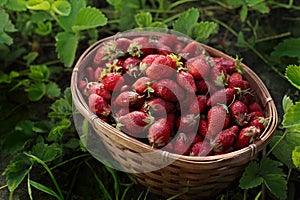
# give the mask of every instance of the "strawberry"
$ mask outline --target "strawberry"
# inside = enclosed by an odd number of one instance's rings
[[[187,133],[186,135],[191,143],[191,144],[195,144],[196,143],[204,140],[203,136],[198,134],[194,132],[190,132],[192,133]]]
[[[249,113],[248,116],[248,117],[250,121],[259,117],[264,117],[264,116],[263,112],[259,111],[253,111]]]
[[[173,34],[168,34],[161,36],[158,41],[157,43],[160,44],[167,45],[165,46],[171,47],[173,46],[177,39],[177,35]]]
[[[227,73],[225,69],[221,66],[216,65],[211,69],[210,80],[211,82],[215,84],[216,87],[220,87],[222,88],[226,85],[227,81]]]
[[[125,133],[131,136],[139,138],[145,138],[147,133],[146,127],[151,121],[150,117],[145,113],[140,111],[132,111],[125,115],[119,117],[116,121],[118,122],[117,124],[117,128],[121,130]]]
[[[240,65],[237,64],[236,61],[227,59],[222,57],[213,57],[212,59],[215,65],[220,66],[221,66],[225,69],[227,74],[232,74],[238,72],[242,71],[241,70],[240,67],[241,69]]]
[[[171,102],[179,101],[183,100],[185,96],[185,91],[174,81],[170,79],[162,79],[151,83],[150,86],[153,90],[153,94],[158,97],[160,97],[168,101],[173,101]]]
[[[205,141],[202,141],[198,142],[192,145],[190,153],[190,156],[209,156],[213,154],[212,149],[209,142]]]
[[[260,134],[260,129],[254,126],[250,126],[243,128],[240,132],[238,136],[237,141],[235,147],[237,149],[241,149],[248,146],[255,141],[255,140]]]
[[[166,145],[170,138],[171,130],[170,124],[168,122],[167,118],[160,118],[152,124],[150,126],[148,130],[148,140],[151,146],[152,145],[154,147],[161,147]]]
[[[177,130],[185,132],[193,132],[197,131],[197,130],[199,123],[199,115],[191,114],[184,114],[186,115],[181,115],[177,120],[175,125],[177,129]]]
[[[191,42],[187,44],[182,50],[180,54],[183,57],[187,59],[190,58],[194,57],[198,55],[204,54],[205,52],[204,48],[198,43],[196,42]]]
[[[110,100],[111,98],[111,94],[109,90],[108,92],[108,90],[104,88],[104,84],[100,82],[91,82],[90,84],[89,82],[88,89],[88,93],[89,95],[93,94],[97,94],[101,96],[106,100]]]
[[[249,113],[253,112],[258,111],[262,113],[263,113],[263,110],[261,106],[256,102],[252,102],[248,107],[248,109]]]
[[[248,90],[244,91],[240,94],[239,99],[241,101],[246,105],[247,105],[247,108],[254,100],[254,96],[253,91],[246,91]],[[249,107],[248,110],[249,112]]]
[[[254,119],[253,119],[249,122],[249,126],[254,126],[260,129],[260,130],[262,133],[265,129],[268,123],[268,118],[262,117],[258,117]]]
[[[226,129],[224,129],[220,132],[217,135],[213,141],[211,141],[211,145],[213,148],[214,152],[222,152],[227,149],[234,144],[235,140],[239,133],[239,129],[238,126],[234,125]]]
[[[151,79],[148,77],[141,77],[139,78],[133,83],[132,88],[137,92],[141,94],[144,94],[147,89],[147,86],[148,88],[151,82]]]
[[[229,76],[228,81],[241,80],[243,80],[243,75],[240,73],[237,72],[233,73]]]
[[[141,107],[138,105],[142,105],[144,102],[145,98],[138,93],[134,91],[125,91],[123,92],[122,92],[115,98],[114,103],[115,105],[120,106],[125,106],[130,107],[134,106],[137,107]]]
[[[208,83],[203,79],[199,80],[196,80],[195,82],[197,89],[197,91],[201,94],[207,94],[209,90],[208,89]]]
[[[118,118],[127,114],[133,111],[134,110],[128,107],[118,107],[114,106],[112,107],[113,109],[113,114],[114,114],[116,118]]]
[[[88,85],[88,83],[84,80],[80,80],[77,85],[78,89],[83,93],[84,93]]]
[[[139,37],[132,39],[131,43],[128,48],[127,51],[131,56],[135,57],[139,57],[148,55],[152,53],[154,49],[152,44],[149,42],[147,37]]]
[[[244,126],[248,123],[249,119],[247,106],[242,102],[238,100],[235,100],[230,106],[229,108],[229,112],[231,116],[231,117],[236,124],[240,126]]]
[[[189,113],[195,114],[204,113],[207,107],[207,97],[204,95],[197,95],[193,100],[189,106]]]
[[[214,152],[214,155],[221,155],[232,152],[234,151],[234,147],[232,146],[228,147],[227,149],[223,149],[223,150],[218,152]]]
[[[246,80],[233,79],[232,76],[230,76],[227,83],[227,87],[232,88],[240,88],[242,90],[246,90],[250,89],[250,83]]]
[[[94,78],[94,69],[91,67],[87,67],[86,70],[86,76],[89,82],[91,82],[95,81]]]
[[[102,52],[105,50],[106,46],[105,45],[101,45],[103,46],[100,46],[96,52],[96,53],[93,60],[93,68],[102,67],[106,61],[105,62],[105,57],[106,55]]]
[[[169,113],[174,110],[174,104],[171,102],[165,100],[161,98],[157,97],[157,98],[150,99],[150,100],[145,102],[141,109],[141,111],[151,114],[151,116],[157,117],[158,116],[166,116],[168,112]]]
[[[104,70],[106,68],[102,67],[97,67],[94,71],[94,80],[99,80],[101,76],[101,74]]]
[[[124,79],[121,74],[112,72],[113,73],[108,73],[104,75],[101,79],[102,83],[104,84],[104,88],[110,91],[119,91],[122,85],[124,85]]]
[[[195,79],[202,79],[206,77],[207,77],[210,72],[210,66],[203,56],[199,56],[197,57],[192,59],[186,62],[187,64],[188,62],[187,67],[188,71],[194,78]]]
[[[91,111],[96,114],[102,116],[106,117],[110,115],[111,111],[110,107],[103,97],[97,94],[91,94],[88,98],[88,104]]]
[[[166,45],[160,43],[159,42],[156,46],[157,53],[161,55],[168,55],[172,53],[172,51],[170,47]]]
[[[127,73],[131,76],[135,77],[135,78],[139,76],[140,72],[139,71],[139,67],[141,60],[139,58],[135,57],[129,57],[125,59],[123,64],[122,67],[125,73]]]
[[[116,49],[124,53],[124,54],[126,53],[128,48],[131,43],[131,40],[127,38],[118,38],[116,41]]]
[[[232,88],[226,88],[218,90],[209,97],[207,101],[207,106],[211,106],[219,104],[225,104],[227,105],[231,103],[237,94],[237,90]]]
[[[150,66],[146,68],[146,75],[152,79],[156,79],[156,80],[168,78],[172,77],[175,73],[177,68],[177,66],[176,62],[172,57],[164,55],[160,55],[154,59]]]
[[[225,107],[226,106],[220,105],[216,105],[212,107],[211,107],[208,112],[207,115],[208,124],[208,128],[206,136],[209,139],[213,138],[214,136],[229,125],[229,117],[228,112]]]
[[[199,121],[198,129],[197,132],[204,137],[206,136],[208,129],[208,122],[205,116],[206,115],[201,115]]]
[[[176,79],[178,84],[190,93],[194,93],[193,94],[197,91],[196,83],[195,85],[194,77],[189,73],[182,70],[181,70],[177,73],[176,74]]]
[[[176,134],[175,141],[173,147],[173,152],[177,154],[184,155],[188,155],[190,152],[190,148],[191,142],[185,133],[180,132],[180,134],[179,132],[177,136]]]

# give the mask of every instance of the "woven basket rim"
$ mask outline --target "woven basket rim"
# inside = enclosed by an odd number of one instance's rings
[[[200,163],[204,163],[219,162],[224,160],[231,159],[241,156],[250,154],[252,158],[267,145],[271,138],[274,133],[278,123],[278,116],[275,104],[268,90],[261,79],[246,65],[243,63],[241,63],[246,70],[256,82],[260,87],[266,97],[265,102],[262,102],[267,109],[268,107],[268,111],[271,116],[269,120],[268,124],[258,140],[254,143],[244,148],[228,153],[220,155],[206,156],[188,156],[176,154],[168,152],[167,153],[166,156],[183,162]],[[162,155],[167,152],[165,151],[158,149],[154,149],[149,145],[137,140],[134,138],[120,131],[108,124],[102,120],[96,115],[89,110],[86,102],[84,101],[80,91],[79,90],[77,84],[80,70],[83,66],[79,65],[84,59],[84,58],[100,44],[104,42],[115,38],[117,36],[112,36],[99,40],[93,44],[81,55],[76,64],[73,70],[71,81],[71,88],[73,103],[78,110],[92,123],[93,127],[97,129],[98,126],[103,126],[114,131],[115,136],[136,146],[145,152],[157,151],[161,151]],[[212,47],[208,46],[204,44],[201,44],[204,48],[210,54],[212,53],[231,60],[235,60],[232,57]],[[138,32],[132,32],[134,33],[138,33],[139,36],[143,35],[156,34],[158,35],[166,33],[157,32],[142,31]],[[124,35],[125,36],[133,34],[129,32],[127,33],[118,34],[118,36]],[[184,38],[184,40],[192,40],[188,38]]]

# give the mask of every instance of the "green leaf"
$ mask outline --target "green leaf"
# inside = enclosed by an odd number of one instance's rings
[[[0,44],[2,43],[4,44],[11,45],[13,42],[12,36],[11,38],[6,32],[12,32],[16,31],[15,27],[9,18],[8,12],[7,14],[4,9],[0,9]]]
[[[30,68],[29,78],[36,81],[47,81],[49,79],[50,75],[50,71],[46,65],[31,65]]]
[[[227,0],[227,3],[231,5],[238,6],[240,6],[244,4],[244,0]]]
[[[294,104],[292,100],[291,100],[289,96],[285,95],[284,96],[282,101],[282,105],[284,113],[286,113]]]
[[[252,7],[260,12],[260,13],[265,14],[269,13],[270,12],[270,8],[268,7],[266,3],[260,3],[255,5]]]
[[[292,152],[292,160],[294,164],[296,167],[296,168],[300,169],[300,146],[296,146]]]
[[[68,32],[72,32],[72,27],[75,23],[77,16],[78,13],[81,9],[86,7],[86,1],[84,0],[70,0],[71,7],[71,11],[69,15],[67,16],[61,16],[59,19],[60,24],[65,31]]]
[[[52,23],[49,21],[45,22],[39,22],[37,23],[37,27],[35,28],[35,32],[40,35],[44,36],[50,34],[52,31]]]
[[[54,82],[50,81],[46,86],[46,93],[50,98],[54,97],[58,97],[59,96],[61,91],[58,85]]]
[[[249,163],[249,164],[246,168],[240,180],[239,179],[239,184],[240,188],[244,189],[248,189],[253,188],[263,183],[263,179],[259,174],[260,171],[259,164],[256,162],[253,161]]]
[[[184,34],[188,34],[188,32],[192,26],[193,27],[197,22],[199,17],[199,12],[197,8],[191,8],[189,9],[180,15],[178,19],[177,19],[173,25],[173,29],[176,31],[180,32]]]
[[[64,146],[71,149],[74,149],[78,148],[80,143],[79,139],[75,138],[71,138],[68,142],[64,143]]]
[[[16,125],[15,130],[22,132],[23,134],[29,137],[31,137],[35,135],[33,131],[33,129],[34,123],[32,121],[28,120],[25,120],[21,121]]]
[[[85,7],[87,8],[82,8],[78,13],[74,26],[72,26],[72,30],[75,32],[95,28],[101,26],[103,26],[107,24],[107,19],[102,12],[95,8],[91,7]]]
[[[24,179],[26,175],[30,172],[31,169],[33,164],[28,157],[23,154],[19,154],[11,160],[10,164],[7,167],[4,172],[4,175],[6,175],[8,188],[10,191],[11,192],[15,190],[21,183]]]
[[[267,187],[270,191],[272,193],[278,198],[281,199],[286,199],[287,197],[287,182],[283,176],[279,174],[269,174],[265,176],[264,177],[264,182]]]
[[[48,117],[53,118],[60,118],[62,119],[68,117],[72,114],[72,97],[70,88],[67,88],[64,92],[64,97],[57,100],[50,106],[50,108],[52,111],[48,113]]]
[[[20,75],[18,72],[14,71],[10,71],[10,73],[8,74],[3,73],[5,72],[0,71],[0,83],[8,83],[8,84],[12,82],[13,79],[19,77]]]
[[[288,57],[295,57],[299,59],[300,61],[300,38],[290,38],[286,39],[277,45],[274,49],[274,50],[271,54],[271,59],[277,62],[279,62],[281,57],[287,56]]]
[[[24,90],[27,92],[28,92],[28,97],[30,101],[39,101],[46,93],[46,87],[45,83],[41,83],[37,82],[39,83],[35,83]]]
[[[50,141],[60,141],[62,138],[64,134],[68,129],[71,125],[71,121],[65,118],[63,119],[52,128],[49,134],[47,139]]]
[[[29,52],[27,55],[23,56],[23,58],[26,62],[27,67],[28,66],[38,57],[39,53],[37,52]]]
[[[29,180],[30,185],[41,191],[54,197],[57,199],[61,199],[61,197],[53,190],[47,187],[46,186],[36,182],[32,180]]]
[[[65,66],[69,67],[72,66],[75,58],[75,54],[77,49],[78,43],[78,37],[75,35],[77,34],[66,32],[61,32],[57,34],[55,38],[56,40],[56,45],[55,43],[56,49],[56,51],[58,55],[58,58],[63,62]]]
[[[243,5],[241,10],[240,13],[240,18],[243,23],[246,19],[248,14],[248,9],[247,5]]]
[[[280,167],[283,165],[282,163],[278,161],[272,160],[270,158],[266,158],[262,160],[260,166],[260,174],[264,177],[265,175],[274,174],[278,174],[283,176],[285,175]]]
[[[44,162],[49,162],[54,160],[62,155],[62,150],[60,146],[56,143],[54,143],[50,145],[41,142],[39,143],[32,147],[32,151],[29,153],[35,156]]]
[[[146,27],[151,27],[152,21],[152,16],[150,12],[141,12],[135,15],[135,20],[139,28]]]
[[[286,69],[286,73],[285,75],[287,79],[288,79],[290,83],[298,89],[300,90],[300,66],[293,65],[289,65]]]
[[[71,5],[68,1],[62,0],[58,0],[54,2],[53,2],[52,6],[52,10],[59,15],[64,16],[68,16],[70,14],[71,10]]]
[[[51,6],[49,2],[48,1],[40,0],[28,0],[26,6],[28,9],[33,10],[41,10],[46,11],[50,10]]]
[[[9,9],[15,11],[26,11],[26,0],[7,0],[7,2],[5,6]]]
[[[212,22],[210,22],[202,21],[202,22],[195,24],[191,29],[191,33],[188,35],[190,36],[194,39],[199,42],[203,42],[208,39],[213,32],[217,29],[218,25],[216,23]]]
[[[23,133],[24,132],[16,130],[12,132],[4,139],[4,140],[2,148],[3,152],[7,153],[8,154],[15,153],[24,148],[26,144],[30,141],[31,138]]]
[[[252,7],[259,4],[263,3],[265,0],[246,0],[247,5],[250,7]]]
[[[290,127],[296,128],[300,130],[300,102],[296,102],[296,104],[289,108],[287,112],[284,114],[282,124],[284,128],[292,128]]]

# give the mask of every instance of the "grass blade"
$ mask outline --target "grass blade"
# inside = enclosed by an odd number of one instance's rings
[[[63,198],[55,192],[52,189],[45,186],[32,180],[29,180],[30,185],[31,185],[37,189],[52,196],[53,196],[59,200],[63,200]]]

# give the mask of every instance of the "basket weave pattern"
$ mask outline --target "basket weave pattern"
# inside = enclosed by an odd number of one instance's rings
[[[77,82],[83,78],[87,60],[86,57],[93,56],[93,50],[97,49],[98,45],[113,38],[105,38],[92,45],[80,58],[75,67],[72,75],[71,86],[73,102],[76,108],[83,117],[88,120],[97,135],[113,158],[126,170],[134,172],[133,175],[138,183],[149,188],[151,192],[161,195],[166,197],[182,193],[181,198],[191,199],[208,198],[213,196],[225,189],[235,180],[240,177],[246,166],[251,160],[256,158],[259,153],[267,146],[276,128],[278,121],[277,111],[274,103],[267,89],[261,80],[250,68],[243,64],[245,78],[250,82],[251,88],[255,90],[257,100],[264,108],[265,116],[270,119],[267,127],[256,142],[245,148],[226,154],[215,156],[199,157],[185,156],[174,154],[159,150],[154,151],[150,146],[139,141],[123,133],[101,120],[89,110],[87,103],[77,87]],[[228,58],[232,60],[233,58],[209,46],[203,45],[203,47],[211,56]],[[156,168],[158,163],[160,164],[164,162],[168,163],[165,167],[154,171],[152,169]],[[143,156],[149,152],[153,154],[151,158]],[[144,173],[145,169],[149,169],[149,172]],[[143,33],[146,35],[150,33]]]

